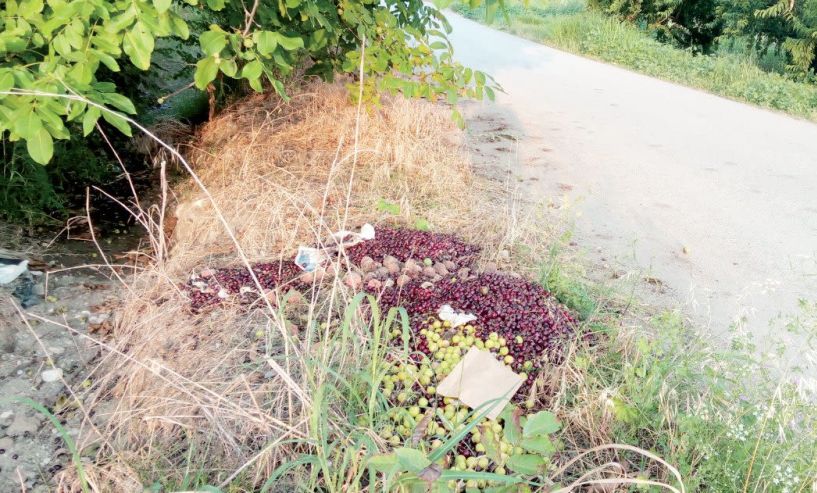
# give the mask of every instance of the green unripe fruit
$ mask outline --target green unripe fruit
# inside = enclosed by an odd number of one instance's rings
[[[524,368],[529,370],[530,369],[533,367],[533,363],[530,361],[525,361],[523,365]]]
[[[504,358],[504,363],[509,365],[513,363],[514,359],[512,356],[508,355]]]
[[[475,445],[475,450],[480,453],[485,453],[486,449],[484,445],[481,443],[479,443]]]
[[[470,480],[466,481],[466,487],[469,488],[477,488],[478,486],[478,482],[475,480]]]
[[[435,395],[437,390],[435,386],[429,386],[426,388],[426,392],[430,395]]]
[[[515,342],[518,344],[522,344],[524,341],[523,337],[521,336],[516,336],[515,338]]]
[[[500,475],[506,475],[507,472],[505,468],[500,466],[501,467],[497,467],[494,471],[495,474]]]
[[[509,351],[508,347],[504,346],[500,348],[499,353],[499,354],[503,356],[508,355]]]
[[[466,464],[468,468],[472,468],[476,467],[478,461],[476,457],[471,456],[466,459]]]
[[[265,332],[262,330],[259,330],[255,332],[255,337],[260,339],[265,337]]]
[[[428,258],[425,258],[423,261],[424,265],[427,266],[432,266],[433,264],[433,263],[432,259]]]
[[[489,459],[487,457],[483,456],[479,458],[477,462],[479,467],[482,469],[487,469],[490,463]]]
[[[498,340],[500,346],[505,346],[506,344],[506,339],[504,337],[500,337]]]
[[[407,393],[403,392],[402,392],[397,395],[397,401],[401,403],[405,402],[408,398],[408,397]]]
[[[416,417],[419,416],[420,412],[420,408],[417,406],[413,406],[411,407],[410,407],[408,412],[412,417]]]

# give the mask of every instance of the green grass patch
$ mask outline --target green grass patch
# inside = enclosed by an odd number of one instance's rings
[[[581,0],[559,0],[526,6],[521,2],[511,0],[506,2],[507,16],[497,15],[494,27],[531,40],[635,70],[641,73],[703,90],[732,99],[788,113],[795,116],[817,121],[817,85],[790,80],[778,73],[764,71],[753,59],[740,53],[723,50],[714,55],[699,55],[658,41],[647,31],[602,13],[587,10]],[[484,22],[486,17],[484,7],[474,9],[459,3],[452,6],[453,10],[471,19]]]

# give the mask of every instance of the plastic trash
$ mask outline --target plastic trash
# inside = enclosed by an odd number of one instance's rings
[[[363,241],[370,240],[375,238],[375,232],[374,228],[371,224],[367,223],[361,227],[361,231],[357,233],[350,231],[343,230],[333,233],[330,237],[330,241],[339,247],[351,247]]]
[[[344,230],[339,231],[331,234],[326,243],[328,248],[322,250],[318,248],[303,246],[299,246],[294,262],[301,269],[306,272],[314,272],[327,258],[324,252],[335,252],[343,248],[347,248],[355,245],[363,241],[371,240],[375,238],[375,229],[371,224],[367,223],[361,227],[360,232],[355,232]]]
[[[311,247],[300,246],[295,259],[295,264],[305,272],[314,272],[320,264],[326,259],[319,249]]]
[[[437,313],[440,320],[450,322],[452,328],[466,324],[477,319],[477,317],[471,313],[461,312],[456,312],[450,305],[446,304],[441,306]]]
[[[12,294],[16,298],[21,301],[20,302],[21,307],[25,309],[37,305],[42,301],[42,297],[37,293],[36,284],[32,276],[27,273],[18,284]]]
[[[11,258],[0,258],[0,285],[8,284],[14,281],[15,279],[28,270],[28,260],[15,259]]]

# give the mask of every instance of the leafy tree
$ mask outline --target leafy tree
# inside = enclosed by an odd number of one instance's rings
[[[231,0],[7,0],[0,14],[0,137],[13,141],[25,141],[29,156],[43,165],[52,158],[55,139],[69,139],[75,127],[87,136],[100,118],[128,136],[131,128],[122,117],[85,102],[80,98],[133,115],[137,108],[112,76],[130,66],[145,72],[155,69],[157,43],[161,38],[198,39],[193,84],[200,90],[214,91],[214,83],[227,80],[242,81],[258,92],[269,86],[285,97],[283,80],[299,66],[308,67],[308,72],[330,79],[336,72],[357,73],[362,65],[366,98],[376,99],[378,91],[401,92],[411,97],[446,98],[452,102],[461,96],[479,97],[494,95],[485,75],[456,64],[445,35],[451,30],[440,11],[417,0],[255,0],[253,4]],[[54,98],[45,94],[60,94],[64,98]]]
[[[750,33],[765,40],[776,41],[788,55],[790,70],[797,74],[804,74],[813,73],[817,68],[817,0],[774,0],[773,4],[764,8],[757,9],[754,13],[756,18],[760,20],[776,22],[778,27],[775,31],[761,30]]]
[[[722,23],[716,12],[716,0],[591,0],[590,5],[598,9],[636,23],[645,23],[662,41],[672,41],[684,47],[690,47],[704,52],[709,51],[722,31]]]

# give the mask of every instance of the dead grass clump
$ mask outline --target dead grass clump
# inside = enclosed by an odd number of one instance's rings
[[[477,227],[463,228],[463,213],[474,199],[474,181],[461,148],[461,138],[445,109],[396,98],[381,108],[361,111],[358,141],[355,137],[357,108],[349,104],[347,91],[340,86],[316,84],[293,96],[289,104],[270,96],[254,96],[238,104],[205,126],[195,144],[191,159],[216,200],[250,259],[265,259],[289,254],[299,243],[310,242],[333,231],[377,217],[378,204],[383,201],[400,205],[399,219],[412,222],[419,216],[444,229],[454,229],[466,235],[480,233]],[[186,271],[201,259],[191,258],[193,252],[228,253],[234,248],[199,191],[191,187],[183,190],[174,248],[176,265]]]
[[[368,222],[412,223],[421,216],[438,230],[454,232],[485,247],[486,256],[496,258],[500,249],[523,238],[539,237],[529,244],[542,244],[542,231],[521,228],[514,202],[501,187],[484,183],[471,175],[459,132],[451,122],[448,110],[428,103],[391,99],[375,110],[358,111],[341,86],[314,84],[294,93],[289,103],[272,96],[255,96],[242,101],[202,128],[189,157],[208,194],[188,183],[176,190],[179,204],[171,252],[162,262],[140,274],[128,287],[114,327],[114,337],[92,378],[94,383],[86,400],[88,409],[112,400],[116,407],[106,414],[94,475],[107,481],[100,491],[129,491],[133,476],[170,487],[206,483],[225,485],[236,482],[255,489],[277,466],[297,456],[301,444],[325,428],[309,425],[319,411],[322,420],[347,424],[349,417],[331,405],[322,411],[313,392],[335,373],[356,367],[364,356],[369,331],[362,316],[344,322],[343,334],[358,341],[339,348],[326,343],[326,332],[337,325],[353,295],[338,279],[310,292],[308,299],[277,290],[251,309],[225,304],[209,312],[193,313],[180,286],[195,269],[238,263],[238,246],[249,261],[268,261],[292,257],[298,244],[317,244],[331,232]],[[212,198],[238,241],[233,244],[207,194]],[[381,212],[377,206],[383,201],[400,205],[399,214]],[[129,474],[113,474],[107,467],[129,467]]]

